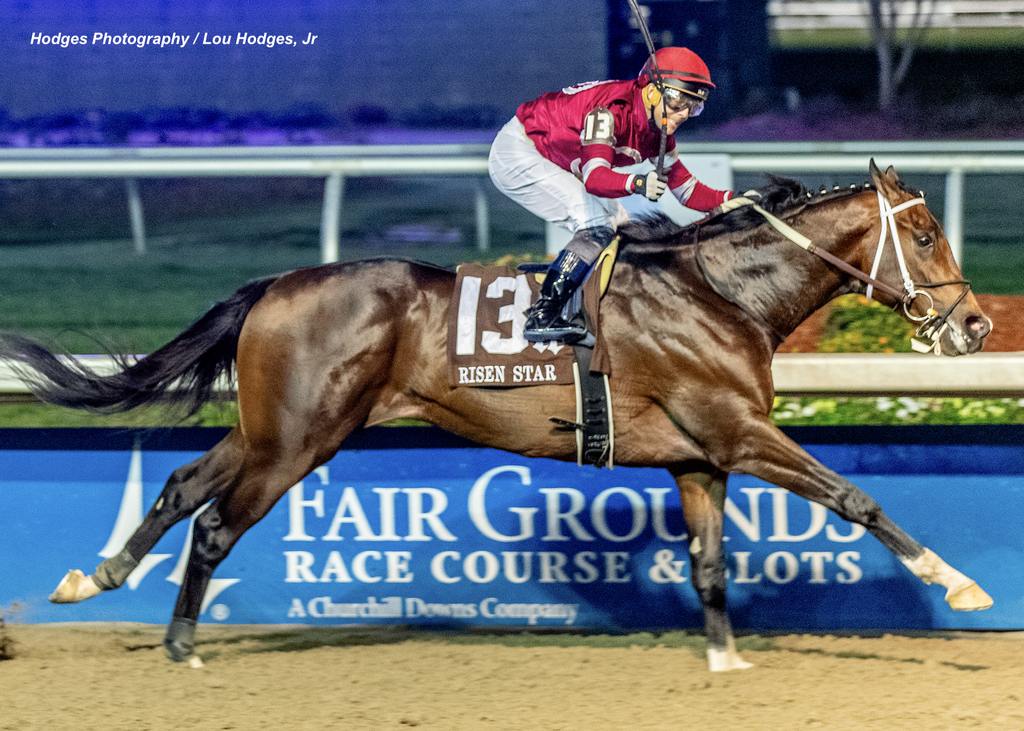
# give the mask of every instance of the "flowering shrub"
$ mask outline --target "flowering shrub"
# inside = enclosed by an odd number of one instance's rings
[[[806,426],[811,425],[901,425],[924,424],[1011,424],[1024,423],[1024,399],[1008,398],[992,399],[940,397],[859,397],[823,398],[813,397],[775,397],[773,417],[780,425]]]
[[[914,332],[914,327],[895,312],[877,302],[860,295],[851,295],[837,299],[832,305],[822,337],[818,345],[818,352],[877,352],[886,353],[911,351],[909,339]]]

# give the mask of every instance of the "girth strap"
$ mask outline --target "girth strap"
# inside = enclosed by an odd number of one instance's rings
[[[550,418],[559,430],[576,432],[578,465],[591,464],[601,467],[614,467],[614,428],[610,393],[606,373],[591,373],[592,348],[574,344],[576,359],[574,365],[577,405],[575,422],[555,417]]]

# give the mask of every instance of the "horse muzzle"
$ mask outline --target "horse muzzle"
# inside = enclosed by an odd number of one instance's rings
[[[949,321],[938,336],[939,354],[947,356],[955,356],[971,354],[982,350],[985,339],[992,329],[992,321],[983,315],[977,314],[970,314],[960,322]]]

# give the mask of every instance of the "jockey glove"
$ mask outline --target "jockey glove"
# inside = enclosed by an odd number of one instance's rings
[[[667,189],[667,181],[660,179],[656,171],[651,171],[644,176],[638,175],[634,175],[631,183],[631,188],[634,193],[642,195],[652,201],[656,201],[664,194]]]

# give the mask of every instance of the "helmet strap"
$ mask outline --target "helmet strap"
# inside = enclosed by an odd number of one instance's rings
[[[656,127],[660,126],[662,122],[668,121],[664,119],[666,110],[662,107],[661,112],[661,118],[659,118],[659,108],[664,104],[664,96],[662,92],[652,80],[642,90],[641,96],[644,105],[648,111],[650,123]]]

